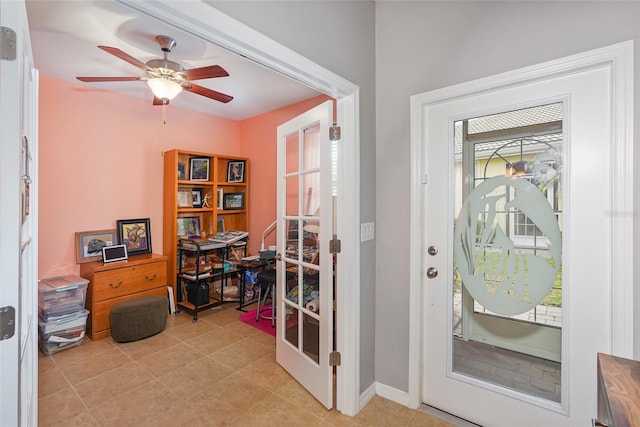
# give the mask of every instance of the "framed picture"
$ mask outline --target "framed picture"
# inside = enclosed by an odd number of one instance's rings
[[[183,208],[192,207],[193,205],[192,199],[193,197],[191,193],[191,191],[183,189],[179,189],[177,193],[177,200],[178,208]]]
[[[179,162],[177,171],[178,175],[177,179],[180,180],[185,180],[186,178],[186,164],[184,163]]]
[[[244,209],[245,201],[244,199],[245,193],[241,192],[236,192],[232,193],[225,193],[223,196],[223,210],[234,210]]]
[[[190,161],[190,180],[195,181],[209,181],[209,170],[210,158],[191,158]]]
[[[227,182],[244,182],[244,171],[245,161],[237,161],[233,162],[228,162],[228,171]]]
[[[125,244],[129,255],[134,255],[138,254],[151,253],[152,248],[151,243],[151,239],[150,218],[144,218],[138,219],[117,220],[117,231],[119,244]]]
[[[201,208],[202,206],[203,189],[199,188],[197,188],[192,189],[192,206],[196,208]]]
[[[200,237],[200,218],[197,216],[190,217],[177,217],[177,238],[196,238]]]
[[[102,248],[106,246],[111,246],[117,243],[116,229],[112,229],[108,230],[75,232],[76,242],[76,261],[78,264],[97,261],[102,257]]]
[[[217,201],[216,199],[217,204],[216,205],[218,210],[222,210],[223,208],[223,194],[224,196],[223,188],[218,188],[217,191]]]
[[[103,247],[102,252],[102,259],[105,264],[112,262],[124,261],[128,259],[128,255],[126,245],[115,245]]]

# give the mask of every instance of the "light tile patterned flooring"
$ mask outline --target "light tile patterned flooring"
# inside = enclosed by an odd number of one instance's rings
[[[88,340],[79,346],[47,356],[39,354],[39,426],[192,426],[428,426],[441,427],[454,425],[419,410],[412,410],[380,397],[374,397],[356,417],[349,417],[323,407],[275,362],[275,338],[239,321],[240,313],[229,305],[218,309],[199,313],[199,321],[194,324],[186,313],[169,317],[165,331],[152,337],[132,343],[116,343],[110,338],[97,341]]]

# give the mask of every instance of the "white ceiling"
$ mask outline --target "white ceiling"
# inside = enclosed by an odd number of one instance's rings
[[[106,0],[27,0],[26,3],[35,65],[42,75],[85,86],[89,90],[107,90],[152,101],[153,96],[145,81],[85,83],[77,80],[77,76],[93,77],[118,76],[134,77],[143,76],[144,72],[130,64],[98,48],[97,45],[116,47],[142,62],[163,57],[163,53],[155,40],[156,35],[166,35],[176,39],[177,44],[167,57],[188,69],[212,65],[220,65],[229,73],[228,77],[198,80],[196,84],[233,96],[233,100],[226,104],[185,91],[171,101],[171,106],[189,109],[235,120],[241,120],[316,96],[318,92],[266,68],[166,24],[142,15],[124,6]]]

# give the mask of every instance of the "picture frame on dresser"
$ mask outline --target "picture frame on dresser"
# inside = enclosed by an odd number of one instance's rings
[[[106,229],[108,230],[85,231],[77,232],[75,233],[76,243],[76,263],[81,264],[100,260],[102,256],[102,248],[106,246],[111,246],[117,243],[116,229]]]
[[[127,251],[130,256],[133,255],[152,253],[150,218],[141,218],[139,219],[129,219],[117,220],[117,225],[118,243],[126,245]]]

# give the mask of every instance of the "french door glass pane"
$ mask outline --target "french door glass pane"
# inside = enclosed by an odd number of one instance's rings
[[[319,295],[318,236],[320,228],[320,156],[319,125],[315,124],[286,137],[286,156],[285,181],[286,203],[285,215],[286,231],[286,260],[284,264],[288,278],[281,294],[282,303],[278,313],[286,320],[282,323],[284,340],[296,348],[299,353],[306,356],[314,363],[319,363],[319,313],[318,309]]]

